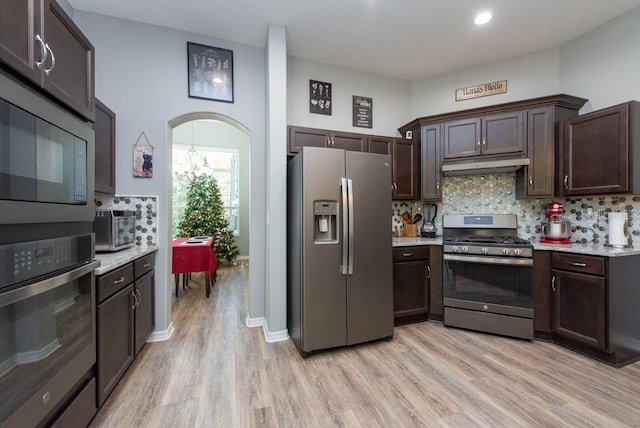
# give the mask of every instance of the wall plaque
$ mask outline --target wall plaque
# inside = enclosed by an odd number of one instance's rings
[[[507,92],[507,80],[503,80],[494,82],[477,85],[458,89],[456,89],[455,99],[458,101],[493,95],[499,94]]]
[[[315,113],[328,115],[332,114],[332,104],[331,100],[332,94],[332,84],[313,80],[310,80],[310,112]]]
[[[357,96],[353,95],[353,126],[355,127],[372,128],[372,98]]]

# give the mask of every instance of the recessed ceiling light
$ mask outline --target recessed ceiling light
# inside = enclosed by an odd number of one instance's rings
[[[475,18],[474,23],[477,25],[481,25],[485,24],[491,20],[492,16],[493,15],[489,12],[480,12]]]

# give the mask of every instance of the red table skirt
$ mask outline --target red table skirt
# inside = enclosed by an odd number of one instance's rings
[[[217,265],[217,259],[212,247],[213,243],[213,239],[209,238],[202,243],[186,243],[190,238],[175,238],[172,243],[172,273],[175,274],[197,272],[207,272],[214,275]]]

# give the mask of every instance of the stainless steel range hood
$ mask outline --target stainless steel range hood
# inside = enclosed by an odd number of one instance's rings
[[[513,172],[524,166],[528,166],[531,161],[527,158],[518,158],[516,159],[470,162],[451,164],[442,164],[442,174],[446,176],[463,175],[496,174],[501,173]]]

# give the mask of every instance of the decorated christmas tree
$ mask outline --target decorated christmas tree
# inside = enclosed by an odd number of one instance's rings
[[[214,177],[207,174],[197,175],[193,174],[189,178],[189,185],[186,196],[186,203],[183,218],[178,226],[178,235],[182,237],[207,236],[213,236],[215,232],[220,232],[220,246],[216,251],[216,255],[219,260],[226,260],[232,263],[236,258],[239,251],[235,244],[232,232],[227,229],[229,225],[218,185]]]

